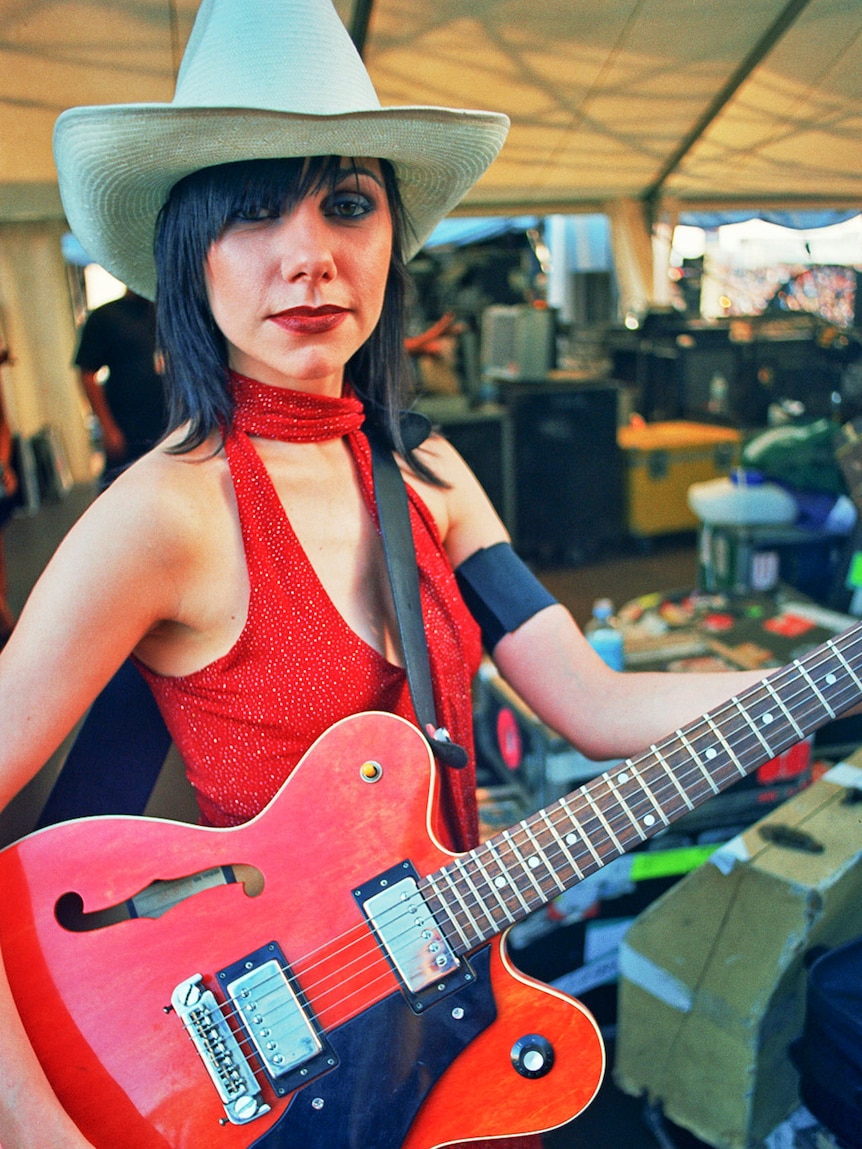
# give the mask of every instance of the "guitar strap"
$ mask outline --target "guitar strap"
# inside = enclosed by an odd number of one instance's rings
[[[409,512],[409,503],[404,479],[391,451],[370,436],[374,484],[387,569],[391,587],[411,698],[420,728],[428,739],[435,758],[447,765],[460,768],[466,765],[468,760],[466,751],[450,739],[447,731],[437,725],[429,657],[421,606],[418,570]]]

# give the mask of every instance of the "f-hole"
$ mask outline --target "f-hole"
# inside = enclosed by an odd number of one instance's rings
[[[183,902],[215,887],[239,883],[248,897],[258,897],[263,891],[265,882],[262,872],[254,866],[243,864],[216,867],[174,879],[156,879],[134,896],[120,903],[91,912],[85,912],[81,895],[73,890],[63,894],[55,904],[55,915],[60,926],[70,932],[89,932],[139,918],[158,918]]]

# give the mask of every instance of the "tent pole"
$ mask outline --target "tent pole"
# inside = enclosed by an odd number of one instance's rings
[[[360,56],[364,56],[364,53],[374,0],[356,0],[350,22],[349,33]]]
[[[793,24],[812,0],[790,0],[784,8],[720,89],[692,128],[680,142],[662,166],[656,179],[643,195],[648,215],[652,216],[666,181],[751,74],[755,68]]]

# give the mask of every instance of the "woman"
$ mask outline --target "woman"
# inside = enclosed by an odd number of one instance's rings
[[[487,622],[485,638],[502,673],[546,721],[596,759],[633,753],[757,677],[616,675],[597,659],[570,616],[518,565],[493,507],[457,453],[440,437],[405,444],[401,431],[404,260],[479,176],[503,142],[504,117],[433,109],[380,109],[364,70],[327,0],[205,0],[187,50],[173,104],[67,112],[58,125],[56,151],[67,215],[90,253],[138,292],[157,295],[160,343],[171,390],[172,432],[100,497],[69,535],[35,589],[0,663],[0,798],[5,803],[32,777],[120,664],[133,652],[157,698],[187,765],[205,824],[223,826],[245,821],[267,804],[313,737],[339,717],[364,709],[387,709],[413,719],[377,522],[365,429],[372,428],[395,446],[409,494],[438,717],[459,744],[471,746],[469,684],[480,654],[479,630],[461,600],[452,571],[460,566]],[[88,1146],[55,1100],[4,992],[0,1139],[5,1149]],[[476,841],[473,771],[444,768],[440,834],[458,849]]]

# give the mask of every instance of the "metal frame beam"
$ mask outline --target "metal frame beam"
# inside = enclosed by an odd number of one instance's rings
[[[651,215],[666,182],[689,152],[755,69],[798,18],[812,0],[790,0],[763,35],[734,71],[709,104],[692,128],[680,142],[662,166],[655,180],[642,196]]]
[[[375,0],[355,0],[354,6],[349,28],[349,33],[360,56],[364,56],[364,52],[368,33],[369,26]]]

